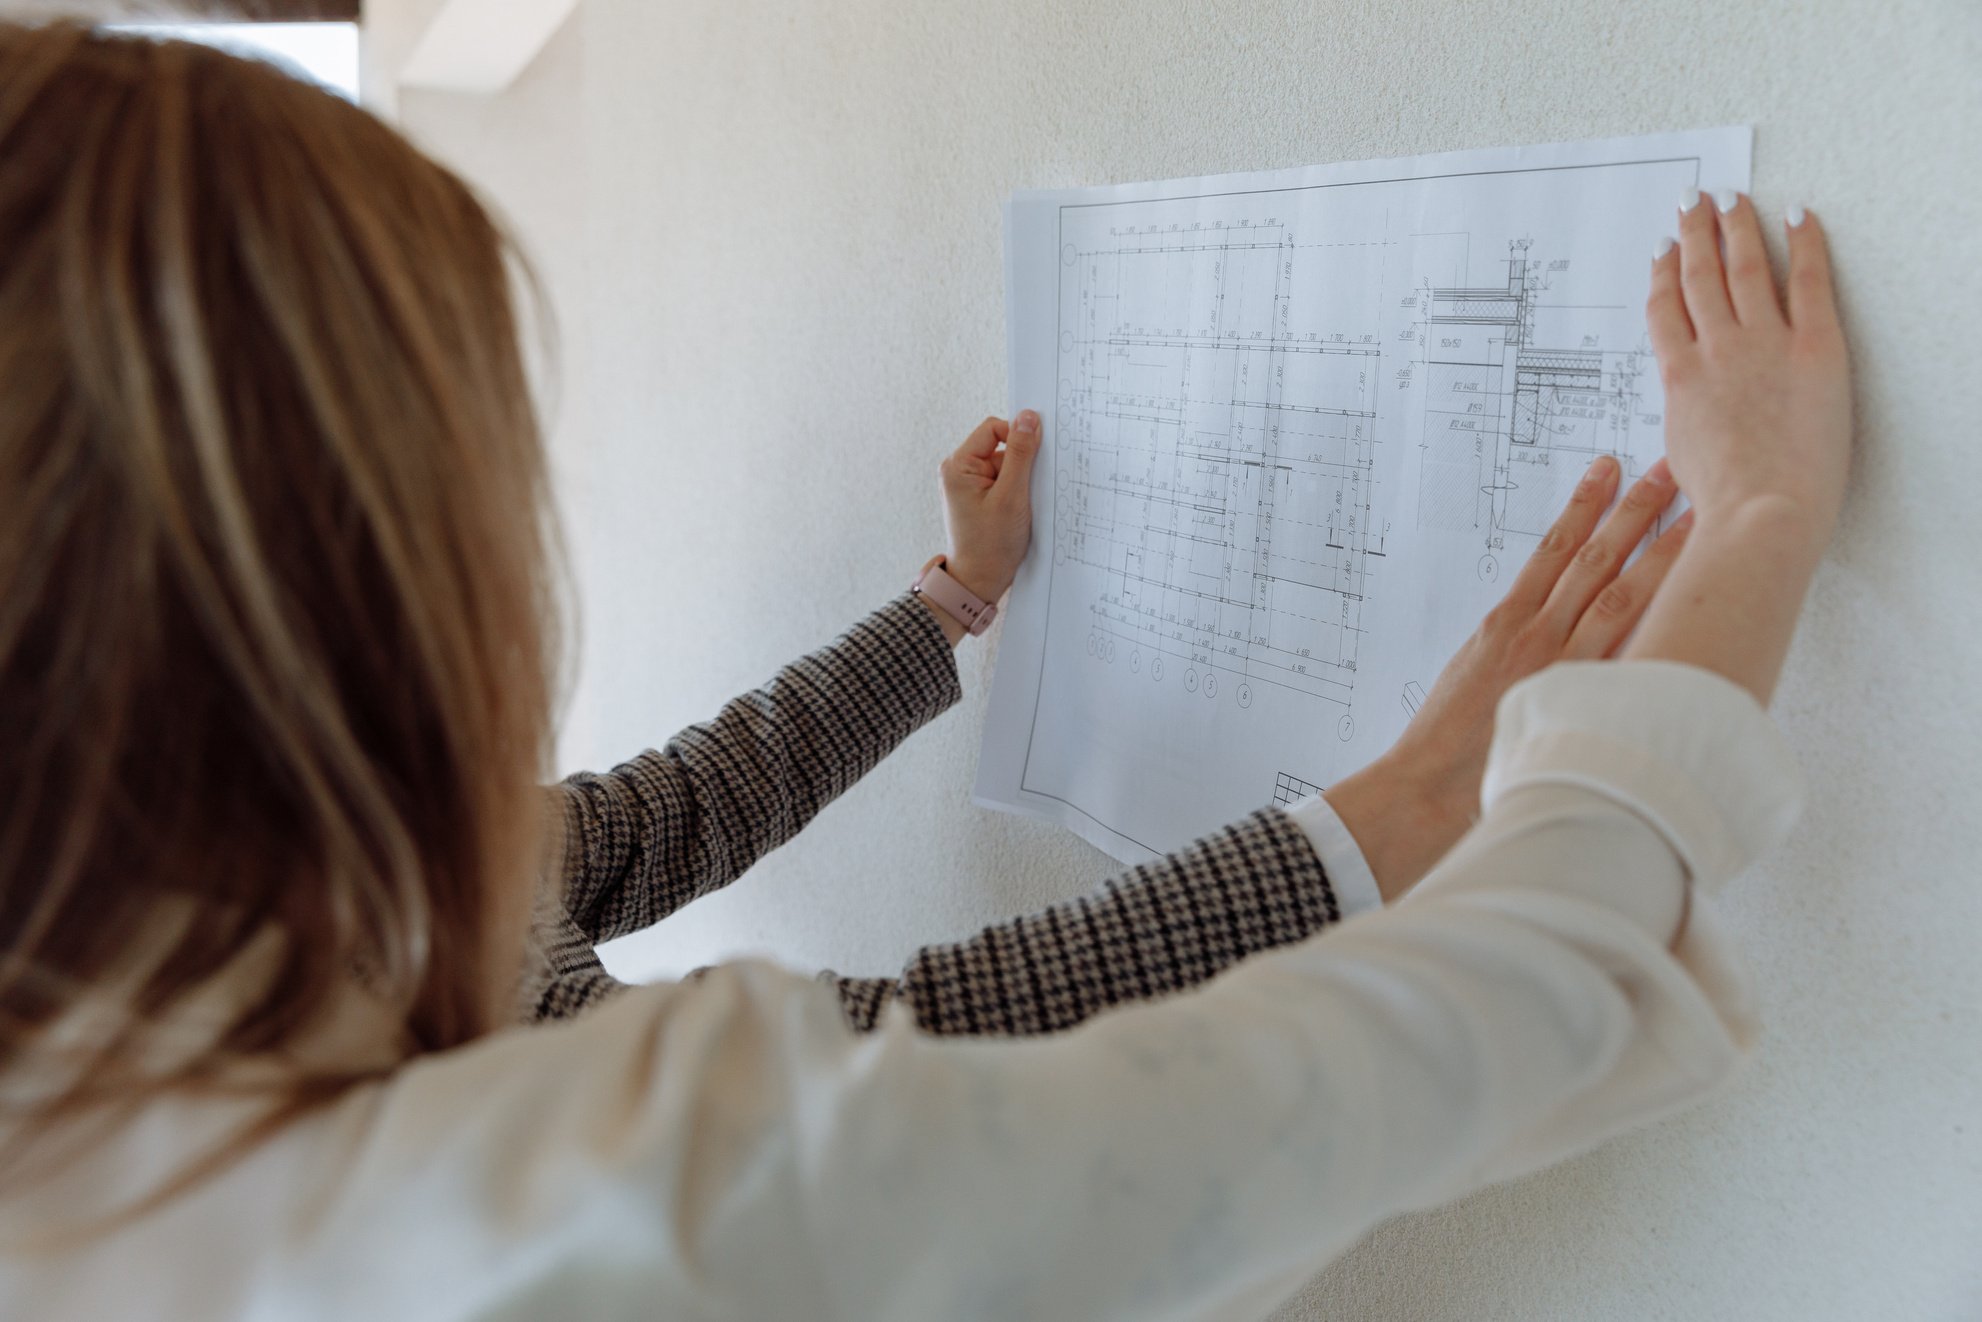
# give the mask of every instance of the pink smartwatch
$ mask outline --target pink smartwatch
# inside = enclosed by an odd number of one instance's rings
[[[985,602],[962,586],[945,568],[946,558],[940,554],[930,560],[912,586],[912,591],[927,597],[955,620],[964,625],[971,636],[980,635],[987,631],[997,613],[995,604]]]

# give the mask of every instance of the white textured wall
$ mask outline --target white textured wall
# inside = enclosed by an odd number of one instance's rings
[[[1777,709],[1810,774],[1811,809],[1794,843],[1733,887],[1724,908],[1752,954],[1769,1028],[1753,1067],[1715,1103],[1541,1176],[1383,1227],[1286,1307],[1282,1319],[1982,1318],[1982,609],[1982,370],[1982,17],[1972,0],[1871,3],[1152,3],[886,3],[881,0],[586,0],[577,18],[511,93],[486,103],[407,95],[406,121],[493,191],[542,250],[566,325],[569,363],[558,441],[583,604],[583,661],[564,746],[569,766],[602,764],[658,741],[895,592],[940,541],[933,464],[984,412],[1005,410],[998,205],[1007,191],[1739,122],[1756,124],[1756,196],[1767,210],[1805,200],[1832,226],[1862,387],[1862,460],[1840,538],[1817,587]],[[969,698],[742,882],[613,953],[622,971],[664,973],[747,949],[861,973],[890,969],[916,946],[1083,890],[1109,863],[1065,834],[968,807],[988,651],[972,644],[961,661]],[[383,21],[413,0],[372,0]]]

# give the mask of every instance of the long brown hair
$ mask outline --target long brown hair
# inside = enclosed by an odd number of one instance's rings
[[[463,1044],[506,1016],[535,848],[556,645],[545,466],[517,341],[513,249],[467,187],[366,112],[272,67],[199,46],[57,24],[0,26],[0,1067],[49,1070],[64,1086],[3,1113],[15,1140],[0,1147],[0,1185],[8,1184],[35,1134],[92,1107],[129,1107],[282,1049],[356,976],[393,1010],[408,1053]],[[271,932],[279,939],[264,990],[196,1052],[159,1053],[150,1039],[178,1005]],[[295,1071],[280,1087],[297,1104],[335,1094],[368,1071]],[[79,1035],[55,1027],[115,987],[110,1031]]]

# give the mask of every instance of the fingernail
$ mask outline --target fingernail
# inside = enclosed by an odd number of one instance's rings
[[[1014,428],[1019,431],[1026,432],[1034,432],[1039,429],[1040,421],[1039,415],[1033,410],[1027,409],[1021,411],[1014,421]]]
[[[1662,457],[1648,469],[1645,476],[1648,480],[1660,485],[1671,485],[1672,481],[1667,461]]]
[[[1683,213],[1690,212],[1698,206],[1701,200],[1701,194],[1699,188],[1695,187],[1687,189],[1683,196],[1679,209]]]
[[[1714,194],[1715,205],[1721,214],[1728,214],[1738,205],[1740,194],[1733,189],[1721,189]]]
[[[1676,245],[1676,240],[1670,236],[1666,236],[1659,239],[1655,245],[1652,260],[1656,262],[1662,260]]]
[[[1798,204],[1789,207],[1785,213],[1785,220],[1788,227],[1793,228],[1799,227],[1805,222],[1806,216],[1805,208]]]
[[[1594,483],[1606,480],[1611,476],[1611,467],[1615,461],[1610,455],[1601,455],[1594,461],[1586,472],[1585,481],[1589,483]]]
[[[1683,532],[1690,529],[1695,521],[1695,509],[1689,506],[1673,523],[1671,530]]]

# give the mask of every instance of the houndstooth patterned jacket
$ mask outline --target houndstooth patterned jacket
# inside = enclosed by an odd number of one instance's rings
[[[540,893],[522,1007],[527,1019],[567,1018],[621,989],[594,953],[596,943],[638,930],[740,876],[753,862],[786,840],[904,739],[961,698],[952,651],[928,609],[905,593],[824,648],[783,669],[770,683],[729,703],[717,717],[604,774],[576,774],[552,790],[555,866]],[[1009,1035],[1055,1032],[1112,1006],[1186,990],[1252,954],[1306,937],[1341,918],[1335,894],[1305,833],[1278,808],[1268,808],[1112,881],[1090,894],[990,928],[964,942],[924,947],[897,978],[820,976],[836,985],[850,1024],[870,1030],[890,1001],[903,1001],[923,1030],[938,1034]]]

